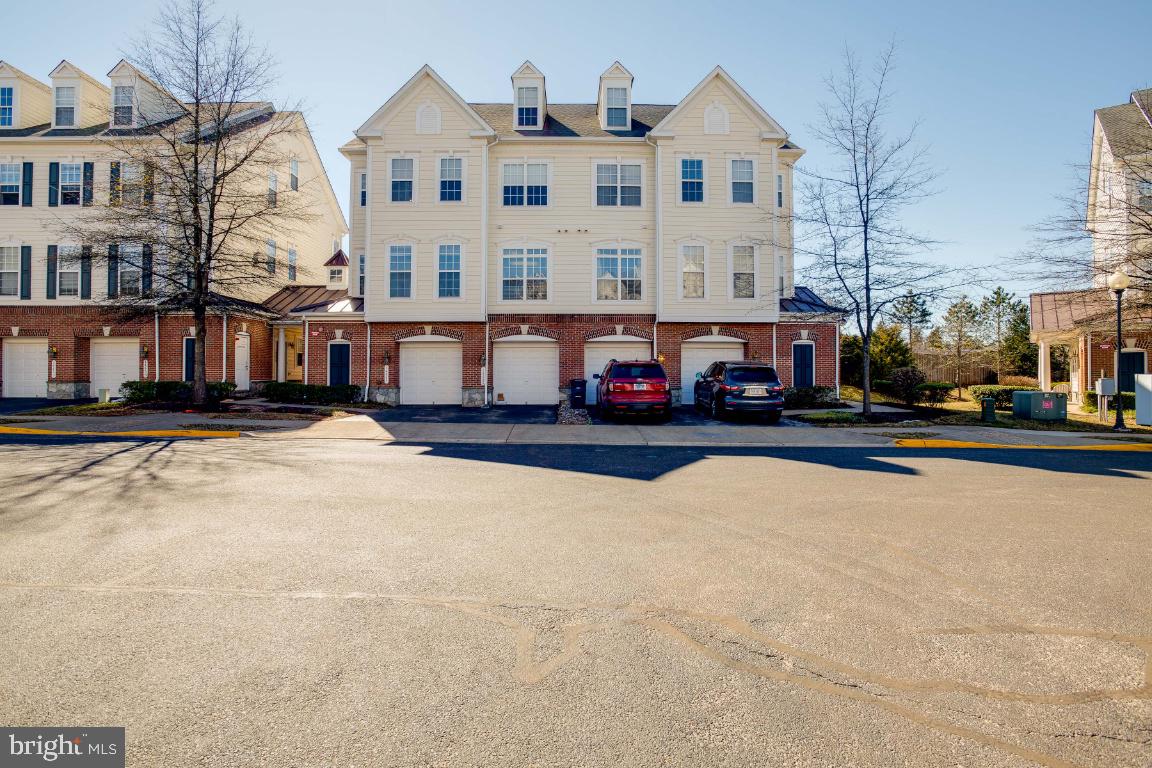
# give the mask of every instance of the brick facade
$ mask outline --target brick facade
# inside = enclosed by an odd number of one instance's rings
[[[1092,334],[1090,346],[1087,335],[1079,338],[1080,372],[1082,391],[1094,390],[1097,378],[1113,378],[1115,366],[1115,335],[1102,335],[1098,332]],[[1125,350],[1140,349],[1145,350],[1145,360],[1146,370],[1152,370],[1152,331],[1125,333]]]

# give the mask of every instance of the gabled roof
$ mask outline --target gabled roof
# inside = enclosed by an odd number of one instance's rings
[[[456,93],[427,63],[422,67],[362,125],[355,132],[357,136],[364,135],[374,135],[378,133],[371,127],[402,102],[421,80],[428,78],[438,84],[455,104],[469,117],[474,120],[478,129],[490,133],[492,129],[476,111]]]
[[[780,312],[785,313],[812,314],[845,314],[846,310],[830,305],[809,288],[802,286],[794,286],[794,297],[780,299]]]
[[[13,77],[21,80],[46,92],[52,91],[48,85],[29,75],[16,67],[5,61],[0,61],[0,77]]]
[[[98,80],[66,60],[62,60],[50,73],[50,77],[54,78],[61,77],[77,77],[86,81],[106,93],[110,93],[108,87]]]
[[[470,105],[501,138],[522,136],[541,137],[609,137],[642,138],[673,109],[673,105],[632,104],[632,126],[626,130],[606,130],[602,128],[596,104],[549,104],[543,127],[539,129],[523,130],[516,127],[514,119],[514,106],[509,103],[474,103]]]
[[[291,314],[325,312],[361,312],[363,307],[363,299],[356,297],[349,297],[346,289],[333,290],[323,286],[301,285],[291,285],[281,289],[263,302],[264,308],[283,317]]]
[[[323,266],[348,266],[349,262],[348,258],[341,248],[333,254],[333,256],[326,261]]]
[[[719,80],[732,90],[738,99],[748,109],[752,116],[760,121],[768,133],[783,139],[787,139],[787,133],[721,66],[716,66],[704,79],[700,81],[652,131],[653,136],[670,135],[669,126],[689,104],[713,82]]]
[[[625,77],[630,80],[634,80],[633,74],[623,66],[619,60],[616,60],[611,66],[600,75],[600,78],[608,78]]]
[[[530,61],[526,60],[512,75],[513,78],[524,76],[525,77],[544,77],[543,73],[537,68]]]
[[[1132,155],[1152,152],[1152,89],[1131,92],[1129,103],[1098,109],[1095,113],[1101,129],[1114,156],[1122,158]]]

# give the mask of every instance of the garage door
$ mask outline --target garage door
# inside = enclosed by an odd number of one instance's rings
[[[591,342],[586,344],[584,349],[585,375],[587,382],[587,399],[589,403],[596,403],[596,381],[593,376],[601,373],[608,362],[613,359],[625,361],[630,360],[652,360],[652,347],[650,342],[644,341],[615,341],[613,342]]]
[[[684,343],[681,348],[681,403],[691,405],[694,401],[694,386],[696,373],[702,373],[712,362],[731,360],[741,360],[744,356],[744,343],[730,343],[716,342],[714,343]]]
[[[553,342],[508,342],[494,344],[493,361],[494,403],[515,405],[528,404],[556,404],[559,400],[559,345]]]
[[[5,339],[3,343],[2,393],[4,397],[33,397],[42,398],[47,395],[48,341],[28,341],[12,339]]]
[[[139,339],[92,339],[90,349],[91,371],[91,387],[90,394],[94,397],[98,397],[101,389],[107,389],[112,397],[120,397],[120,385],[127,381],[140,379],[139,366]]]
[[[425,404],[460,405],[462,400],[462,344],[449,342],[413,342],[401,344],[400,357],[400,403],[407,405]]]

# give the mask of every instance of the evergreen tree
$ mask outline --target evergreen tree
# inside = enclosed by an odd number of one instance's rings
[[[1025,322],[1027,326],[1027,310],[1023,302],[1016,298],[1015,294],[1006,291],[1001,287],[997,287],[991,294],[983,299],[979,308],[979,320],[985,329],[994,349],[994,366],[998,378],[1005,373],[1003,358],[1004,344],[1011,320],[1023,309],[1025,316]]]
[[[938,346],[948,354],[954,369],[954,381],[959,394],[963,369],[972,363],[981,351],[980,330],[980,312],[978,307],[965,296],[950,305],[944,314],[940,325],[935,330]]]
[[[910,348],[914,345],[917,331],[929,325],[931,321],[931,312],[928,307],[927,299],[922,295],[914,294],[910,289],[907,293],[895,301],[889,314],[891,320],[901,328],[907,330],[907,343]]]
[[[1001,348],[1001,363],[1008,374],[1036,376],[1038,363],[1038,346],[1030,341],[1029,309],[1021,301],[1008,320]]]

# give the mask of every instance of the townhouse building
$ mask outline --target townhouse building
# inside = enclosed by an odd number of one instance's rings
[[[5,397],[93,397],[102,389],[116,396],[123,381],[141,379],[172,380],[191,379],[191,316],[158,312],[149,317],[127,319],[109,307],[109,298],[149,295],[164,254],[152,254],[147,246],[125,246],[116,259],[94,259],[90,245],[64,237],[68,224],[90,207],[106,205],[129,187],[128,180],[141,181],[139,170],[120,160],[109,139],[129,136],[146,143],[155,126],[181,119],[182,106],[128,62],[120,61],[102,81],[63,60],[43,83],[6,62],[0,62],[0,394]],[[260,303],[279,287],[325,279],[328,262],[346,234],[345,220],[301,114],[287,114],[300,128],[285,134],[287,163],[269,172],[269,194],[310,196],[315,216],[306,226],[289,234],[270,234],[259,250],[277,284],[240,293],[209,317],[207,371],[210,380],[231,380],[243,391],[275,377],[273,323],[278,315]],[[237,130],[255,130],[276,111],[272,104],[260,102],[242,105],[236,115]]]
[[[1126,103],[1097,109],[1094,114],[1085,221],[1092,238],[1091,285],[1079,290],[1037,293],[1030,296],[1031,339],[1039,345],[1038,377],[1042,389],[1053,389],[1051,358],[1054,347],[1064,346],[1068,352],[1070,380],[1067,384],[1072,402],[1080,402],[1087,391],[1094,390],[1096,379],[1117,377],[1120,392],[1134,392],[1135,376],[1149,371],[1148,351],[1152,346],[1152,312],[1148,298],[1149,281],[1152,271],[1152,89],[1132,91]],[[1123,309],[1125,336],[1117,345],[1114,295],[1107,289],[1107,276],[1118,268],[1130,274],[1133,286],[1127,291]]]
[[[512,74],[510,102],[468,103],[426,65],[359,127],[341,151],[351,164],[348,289],[291,290],[276,299],[291,319],[280,327],[278,346],[305,347],[300,375],[307,383],[359,383],[372,399],[397,404],[556,404],[575,378],[591,379],[611,359],[663,359],[677,398],[690,403],[694,376],[714,360],[751,359],[774,363],[787,386],[837,385],[840,312],[794,281],[792,237],[793,171],[804,151],[790,141],[786,130],[719,66],[676,104],[649,104],[633,100],[634,76],[617,61],[591,84],[597,98],[586,103],[550,103],[544,74],[528,61]]]

